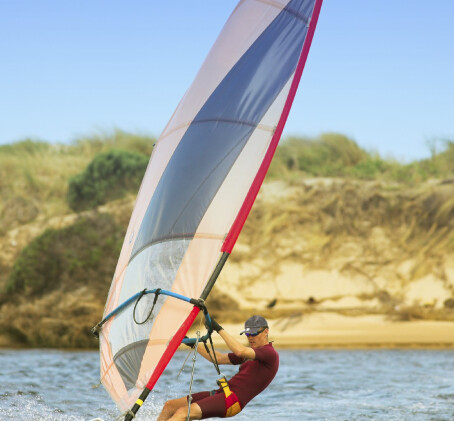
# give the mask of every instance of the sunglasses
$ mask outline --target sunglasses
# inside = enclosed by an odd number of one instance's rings
[[[263,332],[266,328],[262,328],[262,329],[255,333],[246,333],[244,334],[248,337],[253,337],[257,336]]]

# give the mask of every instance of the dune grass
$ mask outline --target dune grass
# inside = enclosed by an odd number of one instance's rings
[[[32,221],[36,218],[48,219],[55,216],[71,212],[66,200],[69,179],[84,171],[89,164],[97,154],[115,149],[122,149],[150,156],[155,139],[150,136],[130,134],[117,130],[112,133],[100,134],[77,139],[69,145],[53,144],[27,139],[13,144],[0,146],[0,234],[19,225]]]
[[[285,179],[289,180],[306,176],[315,177],[338,177],[365,180],[377,180],[390,181],[414,185],[425,181],[431,178],[446,178],[454,176],[454,141],[446,140],[442,141],[442,149],[436,154],[433,150],[432,158],[405,164],[392,159],[382,159],[378,153],[368,152],[358,146],[357,143],[345,136],[334,133],[325,133],[316,138],[299,138],[291,137],[283,140],[279,146],[270,168],[268,179]]]
[[[12,144],[0,146],[0,235],[9,229],[40,217],[45,219],[70,212],[66,199],[69,179],[84,171],[97,154],[105,153],[114,149],[120,149],[150,156],[155,140],[150,136],[127,133],[120,130],[116,130],[111,133],[104,133],[78,138],[68,145],[54,144],[28,139]],[[381,158],[378,154],[368,152],[359,147],[355,141],[345,136],[334,133],[325,133],[316,138],[288,138],[283,140],[279,146],[266,180],[297,180],[303,177],[338,177],[365,180],[382,180],[415,185],[431,178],[445,178],[454,177],[454,142],[449,140],[442,141],[443,147],[429,159],[405,164]]]

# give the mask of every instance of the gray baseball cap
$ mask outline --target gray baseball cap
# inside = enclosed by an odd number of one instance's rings
[[[268,324],[265,318],[261,316],[255,315],[251,317],[245,322],[245,330],[240,333],[240,334],[247,333],[254,334],[258,332],[262,328],[268,328]]]

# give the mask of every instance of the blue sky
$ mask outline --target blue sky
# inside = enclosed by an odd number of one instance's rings
[[[236,0],[191,0],[157,1],[79,0],[75,2],[56,0],[0,0],[0,143],[9,143],[28,137],[54,142],[68,142],[80,136],[119,129],[158,136],[193,79],[220,30],[236,4]],[[368,151],[377,151],[384,157],[393,157],[405,162],[430,156],[429,143],[442,138],[454,140],[454,56],[453,52],[454,32],[454,0],[418,0],[325,0],[302,80],[283,136],[294,135],[316,136],[327,131],[340,132],[352,138]]]

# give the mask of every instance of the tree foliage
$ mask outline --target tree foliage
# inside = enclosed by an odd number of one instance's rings
[[[82,173],[70,178],[68,188],[67,199],[69,207],[76,211],[80,211],[90,209],[103,204],[111,200],[119,198],[128,192],[136,192],[139,187],[148,163],[148,157],[140,153],[129,151],[113,149],[96,155],[92,161]]]
[[[109,214],[96,214],[91,216],[78,219],[73,225],[60,229],[48,229],[26,246],[15,261],[6,286],[7,293],[19,293],[31,296],[38,295],[57,289],[66,289],[83,285],[89,285],[93,288],[105,291],[112,277],[115,263],[120,251],[124,233],[122,229],[117,226]]]

